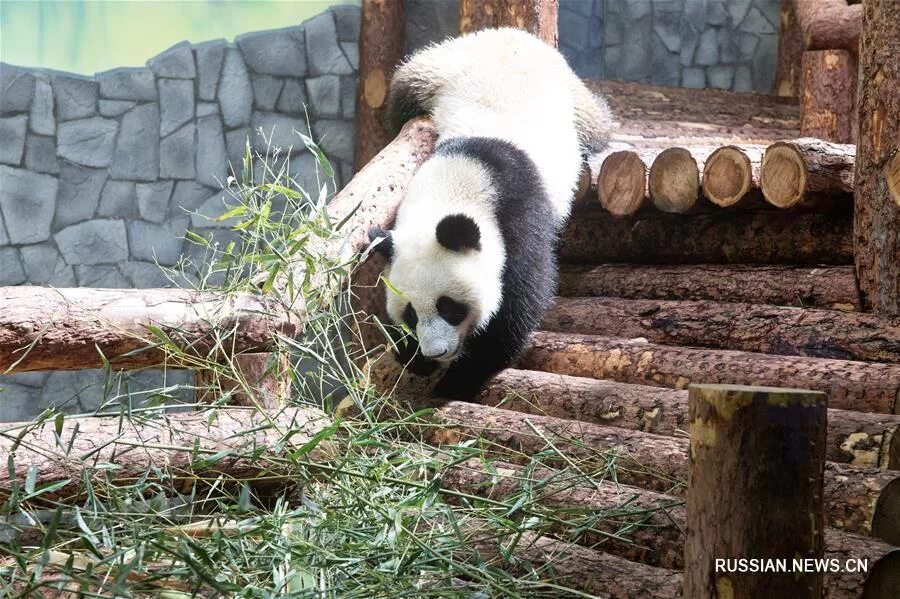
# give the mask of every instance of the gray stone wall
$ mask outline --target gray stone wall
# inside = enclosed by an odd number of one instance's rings
[[[192,45],[185,41],[148,60],[145,67],[116,69],[88,77],[0,63],[0,286],[21,284],[123,288],[169,286],[181,282],[167,279],[157,264],[170,267],[192,248],[183,238],[188,229],[224,244],[235,235],[222,224],[207,219],[223,212],[227,194],[220,188],[232,170],[240,174],[246,141],[261,152],[268,143],[282,148],[281,157],[290,156],[290,172],[302,186],[317,193],[315,161],[293,130],[312,134],[335,167],[338,187],[353,174],[355,95],[358,64],[359,7],[338,5],[299,25],[283,29],[244,34],[231,43],[221,39]],[[106,382],[99,371],[30,373],[0,377],[0,421],[30,418],[52,403],[62,405],[69,412],[91,411],[118,392],[190,383],[190,373],[144,371]]]

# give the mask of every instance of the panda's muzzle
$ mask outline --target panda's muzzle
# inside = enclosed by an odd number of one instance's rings
[[[417,327],[417,334],[420,352],[423,357],[444,363],[452,361],[457,355],[461,345],[458,330],[439,317],[424,321],[420,320]]]

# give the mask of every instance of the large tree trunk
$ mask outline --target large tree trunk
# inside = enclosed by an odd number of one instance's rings
[[[697,301],[629,300],[614,298],[558,298],[543,319],[542,328],[550,331],[636,338],[642,337],[654,342],[678,345],[740,350],[774,354],[900,363],[900,319],[864,313],[811,309],[800,310],[775,306]]]
[[[804,137],[813,137],[839,143],[854,143],[856,138],[856,86],[858,69],[855,54],[847,50],[804,51],[802,59],[802,89],[800,105],[800,134]]]
[[[555,47],[558,40],[558,0],[459,0],[460,33],[468,33],[486,28],[515,27],[532,33],[547,43]]]
[[[474,400],[478,403],[524,413],[572,419],[595,424],[606,425],[671,436],[690,429],[687,406],[687,391],[670,389],[535,371],[508,369],[497,375]],[[828,409],[826,459],[861,467],[900,469],[900,416]]]
[[[602,296],[632,299],[711,300],[723,302],[747,302],[785,306],[834,308],[845,310],[859,310],[859,300],[853,267],[811,267],[752,265],[681,265],[667,266],[613,265],[605,264],[596,266],[562,266],[560,274],[560,296]]]
[[[385,108],[390,79],[394,68],[403,57],[405,17],[403,0],[363,0],[359,44],[359,91],[357,97],[356,129],[357,133],[356,170],[360,169],[391,141],[385,126]]]
[[[862,62],[859,107],[859,139],[856,176],[854,231],[856,268],[864,304],[878,313],[900,315],[900,150],[900,40],[900,4],[894,0],[867,0],[864,4],[864,30],[860,57]]]
[[[562,235],[559,258],[564,262],[591,263],[607,262],[661,264],[720,263],[805,264],[853,264],[852,222],[849,214],[852,209],[849,204],[828,213],[803,213],[795,211],[745,211],[738,218],[731,212],[721,211],[687,216],[658,213],[642,213],[629,218],[614,218],[600,210],[575,212]]]
[[[54,289],[39,287],[20,286],[0,288],[0,371],[73,370],[103,367],[106,360],[114,368],[136,368],[166,364],[171,367],[201,367],[207,361],[219,361],[225,358],[223,345],[233,353],[266,351],[273,345],[278,335],[295,336],[302,330],[302,324],[277,301],[247,293],[230,295],[175,289],[92,289],[88,288]],[[221,342],[227,334],[227,345]]]
[[[822,571],[773,573],[761,577],[758,573],[724,572],[716,568],[717,558],[751,557],[766,560],[819,559],[824,552],[822,498],[826,415],[825,396],[821,392],[746,386],[698,385],[690,388],[689,410],[692,423],[685,551],[685,595],[697,599],[717,599],[727,587],[731,598],[754,599],[765,594],[802,599],[820,599],[823,589]]]
[[[900,366],[877,363],[787,356],[651,344],[643,341],[580,335],[540,332],[533,334],[529,351],[519,363],[519,367],[584,377],[605,378],[629,383],[685,389],[691,383],[752,384],[812,389],[827,392],[830,408],[892,414],[897,412],[900,395]]]

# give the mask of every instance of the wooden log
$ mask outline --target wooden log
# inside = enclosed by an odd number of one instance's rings
[[[613,215],[624,216],[637,212],[644,202],[647,191],[647,169],[640,155],[633,151],[625,150],[612,153],[603,162],[600,168],[597,181],[597,195],[601,206]]]
[[[699,197],[700,183],[697,161],[688,149],[675,147],[666,149],[659,153],[650,166],[648,178],[648,186],[649,196],[656,208],[669,213],[682,214],[690,211],[694,207]]]
[[[191,477],[199,473],[224,474],[233,479],[242,479],[277,470],[279,462],[273,448],[284,443],[290,430],[290,446],[304,444],[330,423],[330,418],[317,408],[288,408],[280,413],[268,413],[253,409],[232,408],[209,411],[169,413],[156,417],[126,419],[111,417],[66,418],[59,422],[5,424],[0,441],[0,453],[12,457],[8,468],[0,469],[0,497],[7,498],[14,484],[23,489],[30,470],[36,469],[35,476],[39,486],[67,479],[71,483],[40,498],[47,501],[68,497],[81,491],[80,486],[84,476],[101,476],[104,480],[137,478],[156,468],[172,477]],[[101,467],[108,464],[116,464],[116,469]]]
[[[550,331],[636,338],[641,337],[657,343],[738,350],[787,355],[900,363],[900,318],[886,317],[867,313],[785,308],[775,306],[702,301],[628,300],[615,298],[557,298],[554,305],[543,318],[542,328]]]
[[[596,424],[613,426],[670,436],[689,430],[687,391],[655,387],[536,371],[508,369],[496,376],[473,401],[481,404],[524,413],[571,419]],[[828,409],[826,460],[866,468],[900,469],[900,416]]]
[[[362,168],[392,140],[385,126],[385,107],[392,72],[404,55],[405,42],[404,29],[405,19],[404,4],[403,0],[362,0],[359,42],[359,89],[356,102],[357,141],[356,146],[356,170]]]
[[[625,528],[635,515],[643,513],[647,520],[645,525],[632,528],[634,545],[608,538],[603,540],[587,535],[578,541],[628,559],[648,564],[665,563],[667,568],[684,569],[684,530],[686,526],[685,508],[676,497],[602,481],[597,482],[549,469],[527,471],[513,464],[493,462],[490,471],[477,460],[471,460],[447,469],[441,474],[444,487],[463,493],[474,494],[496,500],[509,499],[516,494],[527,493],[545,506],[576,513],[583,511],[601,513],[608,516],[594,520],[596,526],[609,526],[618,522]],[[887,599],[896,588],[897,577],[900,572],[900,549],[878,540],[833,529],[825,528],[825,559],[839,567],[825,572],[825,599],[857,599],[864,585],[871,596]],[[857,569],[855,560],[865,560],[867,568]],[[847,568],[847,560],[854,560]]]
[[[796,205],[807,196],[816,193],[830,195],[841,193],[852,193],[854,188],[855,146],[834,144],[810,138],[806,138],[787,142],[779,142],[769,146],[763,157],[760,173],[760,186],[766,200],[773,205],[782,208],[789,208]]]
[[[821,559],[824,552],[822,497],[826,416],[825,397],[821,392],[767,387],[712,385],[691,385],[688,410],[691,422],[689,481],[686,506],[687,520],[685,548],[685,596],[700,599],[716,599],[728,589],[729,597],[751,598],[771,593],[776,596],[818,599],[823,595],[823,575],[822,571],[777,573],[759,577],[758,573],[723,572],[715,566],[718,557],[752,557],[765,560]]]
[[[524,416],[512,411],[464,402],[442,402],[430,400],[416,403],[434,408],[429,421],[421,427],[423,440],[437,446],[476,441],[486,450],[486,456],[518,464],[528,464],[540,453],[543,464],[552,467],[567,466],[574,462],[581,468],[615,469],[616,480],[621,483],[679,496],[684,496],[688,470],[688,440],[613,427],[537,415]],[[825,471],[826,516],[829,525],[852,533],[869,534],[893,544],[900,542],[895,515],[900,508],[900,472],[859,468],[828,462]]]
[[[742,200],[751,190],[759,188],[759,173],[763,150],[757,146],[747,146],[741,147],[730,145],[718,148],[706,159],[703,165],[703,175],[701,185],[704,194],[712,203],[722,207],[733,206]]]
[[[286,352],[273,352],[271,353],[248,353],[225,358],[226,365],[218,369],[207,369],[199,370],[195,373],[196,399],[197,403],[210,404],[226,398],[229,405],[261,408],[276,411],[284,407],[290,394],[291,382],[290,361]]]
[[[843,143],[855,143],[855,131],[857,118],[856,107],[856,93],[857,67],[855,55],[848,50],[820,50],[804,52],[802,56],[802,91],[800,105],[800,136],[805,137],[818,138],[832,142]]]
[[[856,176],[854,227],[856,269],[864,305],[875,312],[900,316],[900,207],[900,95],[896,92],[900,86],[900,58],[897,50],[900,45],[900,3],[884,0],[871,0],[863,3],[865,24],[860,56],[862,61],[859,106],[859,143]]]
[[[859,310],[860,306],[853,267],[808,267],[765,265],[688,265],[656,266],[603,264],[595,266],[562,265],[560,269],[559,294],[565,296],[604,296],[631,299],[706,300],[726,302],[749,302],[785,306],[830,308],[845,310]]]
[[[859,50],[862,10],[860,5],[848,5],[847,0],[793,0],[797,20],[801,31],[805,49],[810,50],[845,49],[855,52]]]
[[[555,47],[558,40],[558,0],[459,0],[460,33],[464,34],[486,28],[515,27],[532,33],[547,43]]]
[[[786,356],[735,351],[659,345],[640,340],[614,339],[595,336],[537,332],[532,335],[530,351],[518,362],[518,367],[584,377],[603,378],[636,384],[685,389],[691,383],[787,385],[827,392],[830,408],[891,414],[900,411],[900,366],[867,362]]]
[[[733,214],[721,212],[693,215],[689,218],[680,215],[654,214],[643,213],[627,219],[616,219],[600,211],[585,211],[573,215],[562,235],[559,261],[578,263],[604,263],[685,264],[698,263],[822,264],[841,265],[853,263],[852,221],[849,215],[852,208],[849,204],[827,213],[812,213],[760,211],[743,211],[738,219]]]
[[[0,288],[0,370],[8,372],[43,370],[75,370],[104,367],[104,358],[114,368],[135,368],[165,364],[180,367],[202,366],[206,362],[223,360],[225,346],[235,353],[264,351],[271,347],[277,335],[295,336],[302,328],[299,320],[275,300],[251,294],[225,294],[177,289],[91,289],[87,288],[55,289],[41,287],[20,286]],[[228,336],[227,344],[221,344],[223,336]]]
[[[776,75],[776,95],[786,97],[798,97],[800,93],[800,71],[803,48],[802,33],[797,22],[794,6],[792,0],[785,0],[780,3],[780,22],[778,42],[778,61]]]

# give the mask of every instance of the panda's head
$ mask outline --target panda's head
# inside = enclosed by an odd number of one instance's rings
[[[473,162],[460,171],[458,160],[429,160],[413,179],[392,231],[377,229],[370,230],[370,238],[379,241],[375,248],[388,258],[386,304],[389,317],[395,324],[403,323],[416,334],[422,356],[444,363],[452,362],[460,353],[468,336],[486,325],[499,308],[502,296],[502,278],[505,254],[502,238],[491,208],[492,190],[482,166]],[[455,162],[452,178],[446,178],[448,162]]]

